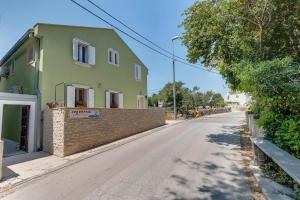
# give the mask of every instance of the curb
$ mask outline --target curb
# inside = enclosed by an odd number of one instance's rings
[[[5,187],[1,188],[0,189],[0,198],[2,198],[7,195],[12,193],[17,189],[20,187],[25,185],[31,182],[39,180],[44,177],[53,174],[62,170],[68,167],[85,160],[100,154],[114,149],[116,148],[132,142],[157,132],[165,129],[182,123],[185,122],[192,121],[190,120],[185,120],[172,124],[166,124],[144,132],[138,133],[134,135],[117,140],[111,143],[106,144],[102,146],[96,147],[92,149],[86,151],[84,151],[88,153],[72,160],[68,161],[60,166],[55,167],[41,174],[33,176],[29,178],[24,179],[14,184],[10,184]]]
[[[279,184],[268,178],[263,176],[259,167],[257,167],[252,165],[250,166],[252,173],[261,189],[262,192],[264,196],[267,200],[275,200],[273,199],[282,200],[291,200],[295,199],[296,196],[292,189],[289,188],[285,186]]]

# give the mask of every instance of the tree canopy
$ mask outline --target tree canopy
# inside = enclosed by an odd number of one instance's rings
[[[187,88],[183,82],[179,81],[175,83],[176,87],[176,105],[179,112],[183,113],[189,110],[193,110],[200,107],[210,106],[211,107],[221,107],[225,106],[224,100],[221,94],[213,92],[214,91],[201,92],[199,87],[195,86],[191,89]],[[163,101],[163,106],[167,108],[173,108],[173,84],[168,82],[158,94],[154,94],[148,99],[149,106],[157,106],[159,101]]]
[[[232,88],[236,89],[241,81],[237,78],[236,66],[235,64],[245,60],[256,62],[278,58],[291,57],[298,62],[300,58],[300,1],[290,0],[206,0],[202,1],[198,1],[184,12],[185,19],[182,25],[185,29],[182,39],[183,43],[188,49],[188,58],[190,62],[195,63],[201,61],[206,67],[217,68]]]

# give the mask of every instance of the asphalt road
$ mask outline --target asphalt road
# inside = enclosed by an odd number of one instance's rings
[[[244,113],[234,112],[206,117],[199,120],[191,120],[168,127],[152,134],[111,150],[92,157],[26,185],[3,199],[12,200],[58,200],[94,199],[109,200],[167,200],[171,199],[184,200],[221,199],[236,200],[250,199],[250,187],[244,174],[241,160],[238,130],[242,120],[244,120]]]

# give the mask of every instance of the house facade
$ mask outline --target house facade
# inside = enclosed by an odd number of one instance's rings
[[[115,108],[142,109],[147,108],[147,81],[148,69],[113,29],[59,25],[38,23],[33,28],[28,30],[23,36],[0,61],[1,71],[0,91],[3,96],[8,93],[16,100],[22,99],[24,95],[36,97],[36,105],[35,126],[35,135],[40,132],[41,117],[41,112],[49,106],[92,108]],[[0,106],[0,112],[2,107],[3,116],[2,125],[2,137],[19,144],[19,148],[26,150],[26,144],[22,144],[22,138],[26,137],[26,130],[22,130],[24,125],[28,124],[26,117],[30,111],[30,107],[26,104],[10,104],[7,99]],[[40,136],[34,136],[36,145],[35,149],[39,148]]]
[[[251,97],[248,95],[244,93],[236,92],[230,91],[232,92],[227,93],[224,100],[226,104],[232,107],[246,106],[250,104],[251,100]]]

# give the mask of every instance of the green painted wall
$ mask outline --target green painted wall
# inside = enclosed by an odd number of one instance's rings
[[[35,69],[33,65],[27,63],[27,48],[33,44],[33,40],[30,39],[24,43],[13,55],[4,66],[9,69],[11,64],[12,60],[15,60],[15,74],[13,75],[10,74],[7,78],[1,78],[0,83],[0,92],[12,92],[12,88],[16,86],[19,87],[21,86],[24,94],[35,94],[34,87],[34,77]],[[20,142],[21,126],[21,110],[22,112],[21,106],[13,105],[4,105],[3,116],[3,122],[2,133],[3,133],[2,137],[8,139],[12,140],[19,143]]]
[[[25,94],[35,94],[34,87],[34,74],[35,68],[32,64],[28,64],[27,61],[27,48],[31,45],[33,44],[32,38],[26,42],[26,43],[22,45],[18,51],[14,54],[4,66],[8,68],[9,70],[12,60],[15,60],[15,73],[14,75],[10,75],[6,78],[1,77],[0,84],[0,92],[10,92],[13,86],[22,86],[24,95]]]
[[[66,82],[72,84],[80,84],[93,87],[95,91],[95,107],[105,107],[105,91],[109,89],[122,92],[124,93],[124,108],[136,108],[137,102],[137,95],[141,93],[147,96],[147,78],[148,70],[116,33],[111,29],[87,28],[68,26],[41,24],[35,25],[35,35],[41,39],[41,71],[40,75],[42,99],[42,108],[45,108],[46,103],[54,100],[54,95],[55,85],[61,82]],[[96,48],[96,65],[90,68],[75,64],[72,55],[72,40],[76,37],[89,43]],[[108,48],[113,48],[119,52],[120,60],[120,67],[108,64],[107,59]],[[134,77],[134,64],[140,64],[142,67],[142,81],[136,81]],[[59,99],[62,99],[63,93],[63,86],[58,86]],[[99,88],[99,82],[101,85]]]
[[[3,135],[2,136],[3,138],[12,140],[18,143],[20,142],[21,128],[22,108],[21,106],[11,105],[6,105],[4,106],[3,115],[3,124],[2,131]]]

